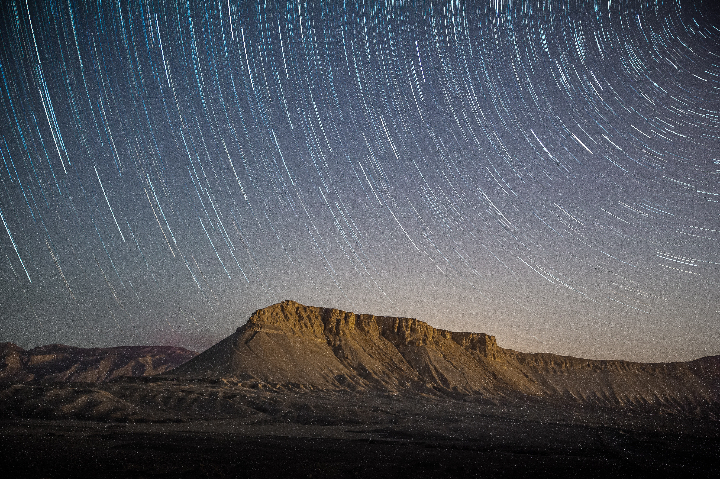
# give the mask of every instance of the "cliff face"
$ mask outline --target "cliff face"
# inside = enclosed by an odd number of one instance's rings
[[[492,378],[484,364],[495,359],[499,350],[493,337],[480,333],[455,333],[436,329],[416,319],[359,315],[334,309],[305,306],[290,300],[254,312],[247,323],[230,336],[185,365],[172,371],[173,375],[201,377],[223,377],[252,378],[275,383],[297,383],[313,388],[387,389],[396,390],[412,387],[439,387],[460,392],[482,391],[485,383],[489,385]]]
[[[415,319],[359,315],[334,309],[304,306],[290,300],[255,312],[244,326],[227,338],[168,374],[184,377],[224,377],[278,384],[295,384],[310,389],[382,390],[400,392],[437,393],[492,398],[529,397],[564,400],[607,407],[663,407],[686,410],[720,403],[720,361],[716,358],[708,358],[686,363],[649,364],[618,361],[587,360],[550,354],[527,354],[498,347],[494,337],[480,333],[459,333],[437,329]]]
[[[161,346],[135,346],[104,348],[81,348],[57,344],[43,346],[28,350],[11,343],[0,343],[0,381],[7,382],[45,381],[56,382],[64,381],[103,382],[122,376],[146,376],[158,374],[171,369],[194,357],[197,353],[182,348]]]

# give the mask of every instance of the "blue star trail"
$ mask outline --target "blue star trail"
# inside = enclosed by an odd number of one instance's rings
[[[84,345],[169,343],[201,349],[240,325],[254,310],[285,299],[361,312],[417,317],[439,328],[494,333],[502,346],[599,358],[681,360],[720,353],[720,20],[711,2],[669,1],[304,2],[19,0],[3,2],[0,18],[0,215],[0,339],[27,346],[57,342]]]

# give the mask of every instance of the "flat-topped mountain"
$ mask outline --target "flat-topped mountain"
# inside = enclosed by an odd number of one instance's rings
[[[436,329],[416,319],[359,315],[334,309],[305,306],[292,301],[284,302],[254,312],[249,320],[232,335],[168,374],[193,377],[232,377],[262,380],[271,383],[294,383],[316,388],[384,389],[396,390],[414,386],[433,386],[470,392],[480,391],[493,380],[480,365],[495,360],[498,350],[494,337],[479,333],[455,333]]]
[[[720,404],[720,356],[709,357],[687,362],[647,364],[613,360],[591,360],[548,354],[528,354],[498,347],[494,337],[481,333],[457,333],[434,328],[416,319],[356,314],[335,309],[306,306],[290,300],[254,312],[249,320],[233,334],[181,366],[164,374],[184,378],[231,378],[325,390],[376,390],[477,396],[486,398],[529,397],[566,400],[609,407],[652,406],[686,410]]]
[[[194,357],[197,353],[183,348],[168,346],[126,346],[106,348],[82,348],[57,344],[48,345],[26,350],[12,343],[0,343],[0,381],[7,382],[45,381],[54,382],[74,381],[85,382],[100,382],[107,381],[123,376],[147,376],[159,374],[175,367]]]

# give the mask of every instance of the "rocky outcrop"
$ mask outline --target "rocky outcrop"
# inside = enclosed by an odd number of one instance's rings
[[[437,329],[415,319],[356,314],[335,309],[304,306],[291,300],[257,311],[235,333],[183,365],[165,374],[180,377],[205,378],[231,378],[275,384],[299,385],[308,389],[378,390],[480,397],[492,400],[517,397],[568,401],[601,407],[662,408],[675,411],[710,407],[717,408],[720,403],[720,357],[705,358],[691,362],[649,364],[620,361],[589,360],[550,354],[528,354],[498,347],[494,337],[480,333],[460,333]]]
[[[274,383],[296,383],[315,388],[383,389],[396,390],[411,387],[439,387],[468,392],[480,390],[491,378],[480,365],[495,360],[498,352],[494,337],[479,333],[457,333],[436,329],[421,321],[408,318],[382,317],[301,305],[290,300],[254,312],[249,320],[232,335],[169,374],[180,376],[252,378]]]
[[[166,346],[132,346],[105,348],[81,348],[57,344],[43,346],[28,350],[11,343],[0,343],[0,382],[11,382],[47,381],[52,382],[70,381],[89,382],[103,382],[123,376],[146,376],[158,374],[176,367],[194,357],[197,353],[182,348]]]

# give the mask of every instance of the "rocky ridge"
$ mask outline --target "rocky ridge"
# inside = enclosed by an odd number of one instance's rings
[[[524,353],[499,347],[494,337],[483,333],[457,333],[434,328],[416,319],[356,314],[335,309],[307,306],[291,301],[285,301],[257,311],[233,334],[186,363],[164,374],[178,378],[227,378],[316,390],[382,391],[396,393],[440,394],[450,396],[494,399],[531,397],[543,400],[557,400],[603,407],[647,408],[690,413],[698,409],[717,409],[720,404],[720,356],[709,357],[687,362],[649,364],[614,360],[590,360],[543,353],[538,354]]]
[[[169,370],[193,358],[197,353],[183,348],[168,346],[126,346],[106,348],[82,348],[57,344],[48,345],[26,350],[12,343],[0,343],[0,382],[11,382],[15,383],[44,381],[49,382],[105,382],[124,376],[152,376]]]

